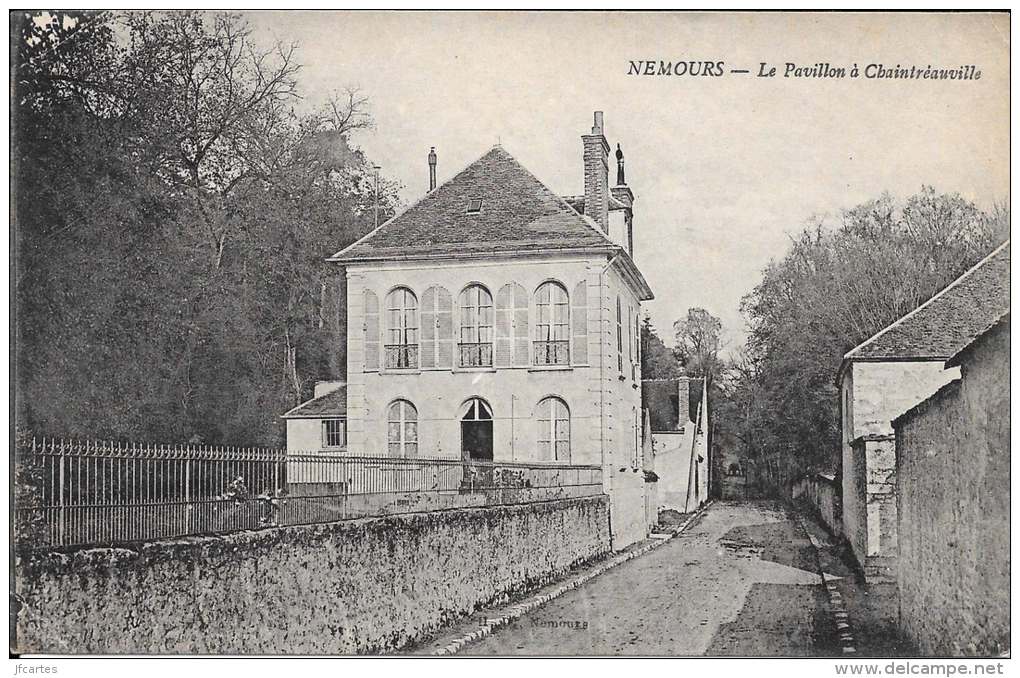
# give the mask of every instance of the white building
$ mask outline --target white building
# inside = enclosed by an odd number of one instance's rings
[[[704,378],[679,377],[675,379],[646,379],[642,385],[645,407],[650,412],[649,424],[657,493],[657,512],[672,511],[682,514],[691,513],[709,499],[711,461],[708,444],[707,417],[707,391]]]
[[[430,154],[433,187],[421,200],[329,259],[346,267],[348,304],[347,453],[353,455],[445,458],[601,465],[605,490],[611,498],[612,546],[619,549],[647,535],[642,444],[639,320],[641,303],[653,295],[633,260],[631,191],[625,184],[622,152],[617,148],[617,186],[609,187],[609,145],[604,137],[602,113],[597,112],[591,133],[583,135],[584,196],[565,199],[554,193],[498,145],[443,184],[435,188],[435,153]]]
[[[857,561],[870,581],[894,578],[898,546],[895,435],[891,421],[960,376],[959,368],[945,365],[949,357],[1009,309],[1010,247],[1008,240],[926,302],[845,354],[837,378],[841,407],[842,449],[841,471],[843,528]]]
[[[346,450],[346,429],[347,425],[346,408],[346,389],[344,381],[321,381],[315,384],[313,398],[295,407],[281,416],[286,421],[287,431],[287,453],[308,453]]]

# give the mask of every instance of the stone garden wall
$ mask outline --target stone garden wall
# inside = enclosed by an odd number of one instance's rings
[[[509,599],[562,574],[571,568],[610,552],[608,498],[601,495],[521,505],[458,509],[138,544],[131,548],[97,548],[67,552],[25,552],[16,557],[16,635],[13,650],[23,653],[134,653],[341,654],[389,652],[422,641],[445,625],[485,605]]]

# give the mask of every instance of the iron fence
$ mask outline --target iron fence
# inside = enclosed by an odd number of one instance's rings
[[[454,459],[353,456],[335,452],[290,453],[277,449],[192,446],[170,446],[37,439],[16,448],[15,535],[19,548],[93,545],[235,531],[269,526],[307,524],[374,516],[472,506],[520,503],[601,494],[602,474],[599,466],[546,463],[483,462]]]

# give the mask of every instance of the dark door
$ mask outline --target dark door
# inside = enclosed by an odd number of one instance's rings
[[[477,397],[466,403],[464,412],[462,416],[462,455],[465,460],[474,461],[493,461],[493,424],[491,410],[486,402]]]
[[[462,433],[464,458],[474,461],[493,461],[493,422],[489,421],[462,421]]]

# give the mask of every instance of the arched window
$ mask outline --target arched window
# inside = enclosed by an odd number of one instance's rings
[[[398,287],[390,292],[387,298],[387,328],[385,352],[386,356],[386,367],[390,369],[406,369],[418,367],[418,300],[410,288]]]
[[[389,406],[387,418],[388,426],[387,430],[388,454],[392,457],[413,458],[418,456],[418,414],[414,405],[407,400],[396,400]]]
[[[474,397],[465,402],[461,408],[461,417],[462,421],[492,421],[492,413],[491,409],[486,401],[478,397]]]
[[[460,309],[460,341],[459,346],[460,360],[459,364],[463,367],[487,367],[492,366],[493,314],[493,303],[491,294],[486,288],[478,284],[471,284],[461,292],[459,303]]]
[[[570,419],[569,410],[565,402],[557,397],[547,397],[539,402],[537,410],[539,460],[570,462]]]
[[[536,308],[537,312],[535,346],[535,365],[569,365],[569,301],[567,291],[558,283],[550,281],[542,284],[538,289],[536,295]]]

